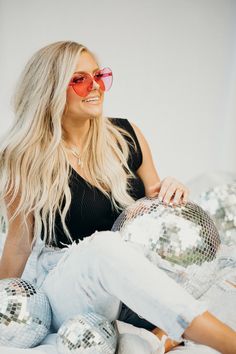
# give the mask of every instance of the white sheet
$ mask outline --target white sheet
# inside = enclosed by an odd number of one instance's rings
[[[5,347],[0,347],[0,354],[59,354],[56,348],[56,334],[52,334],[47,337],[41,345],[37,347],[29,349],[21,349]],[[123,337],[122,344],[117,354],[133,354],[134,352],[129,349],[135,350],[135,354],[156,354],[152,352],[153,351],[148,352],[147,346],[143,347],[143,344],[137,336],[137,340],[133,335],[132,342],[131,346],[131,340],[127,341]],[[218,354],[220,353],[208,347],[188,342],[185,347],[181,346],[176,348],[172,350],[173,354]],[[141,350],[139,353],[139,348]]]
[[[204,300],[207,300],[210,306],[210,309],[216,316],[236,330],[236,288],[233,288],[228,285],[225,285],[225,279],[236,279],[236,266],[226,276],[222,278],[222,283],[225,289],[228,287],[231,291],[224,293],[224,306],[223,310],[221,305],[222,301],[222,293],[220,290],[222,286],[219,283],[211,288],[204,296]],[[189,186],[192,192],[190,198],[191,199],[195,199],[199,193],[217,184],[226,183],[232,181],[236,176],[228,173],[213,173],[210,175],[202,176],[189,182]],[[0,354],[59,354],[56,348],[56,334],[49,334],[38,347],[27,349],[19,349],[0,346]],[[200,345],[190,342],[186,342],[186,347],[181,346],[172,350],[173,354],[216,354],[218,352],[208,347]],[[40,240],[39,242],[29,259],[24,273],[24,278],[34,282],[37,253],[40,248]],[[127,342],[127,352],[124,344],[122,347],[122,351],[119,351],[119,354],[131,354],[129,349],[130,347]],[[4,235],[0,235],[0,254],[4,239]],[[236,254],[231,253],[231,257],[236,263]]]

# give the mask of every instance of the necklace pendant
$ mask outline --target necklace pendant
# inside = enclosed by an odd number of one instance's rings
[[[79,158],[78,158],[77,163],[82,169],[83,167],[83,163],[81,159]]]

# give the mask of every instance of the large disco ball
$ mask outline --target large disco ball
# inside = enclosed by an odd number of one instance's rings
[[[141,245],[143,250],[148,250],[145,254],[151,261],[164,270],[192,294],[195,298],[199,298],[209,287],[213,281],[217,265],[214,261],[220,244],[220,238],[216,227],[213,221],[205,211],[195,203],[189,202],[184,206],[179,206],[165,205],[156,198],[143,197],[125,209],[116,220],[111,231],[120,231],[122,238],[126,241]]]
[[[202,208],[208,212],[211,216],[215,223],[219,231],[222,243],[230,246],[231,245],[236,244],[236,181],[231,182],[233,183],[222,184],[206,191],[200,194],[198,201]]]
[[[40,343],[44,338],[48,334],[51,322],[51,309],[47,297],[42,291],[37,289],[29,282],[19,278],[9,278],[0,280],[0,345],[22,348],[28,348],[33,347]]]
[[[57,347],[60,354],[101,354],[114,354],[116,351],[117,341],[118,337],[118,333],[114,325],[103,316],[95,313],[86,313],[88,314],[78,315],[64,322],[60,328],[59,328],[57,340]]]

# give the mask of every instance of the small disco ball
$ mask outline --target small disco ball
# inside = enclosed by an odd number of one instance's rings
[[[89,313],[82,315],[78,315],[64,322],[58,331],[57,344],[57,348],[60,354],[100,354],[98,353],[107,354],[114,354],[116,350],[117,343],[118,333],[116,329],[113,324],[104,317],[95,313]]]
[[[222,243],[229,246],[234,244],[236,244],[236,180],[231,183],[223,184],[210,189],[205,192],[201,193],[198,201],[202,208],[208,212],[211,216],[215,223],[219,231]]]
[[[147,251],[145,254],[151,261],[164,270],[190,293],[197,299],[210,287],[217,266],[214,262],[220,243],[220,238],[216,226],[207,213],[195,203],[189,202],[184,206],[179,206],[165,205],[156,198],[145,197],[138,200],[123,211],[117,219],[112,227],[112,231],[119,231],[124,240],[130,242],[141,245],[142,249]]]
[[[40,343],[44,338],[48,334],[51,322],[51,309],[47,297],[42,291],[37,289],[29,282],[19,278],[9,278],[0,280],[0,345],[22,348],[28,348],[33,347]]]

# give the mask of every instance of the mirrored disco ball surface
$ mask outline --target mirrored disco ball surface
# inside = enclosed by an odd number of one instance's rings
[[[223,184],[210,189],[205,192],[201,193],[200,197],[198,201],[202,208],[208,212],[211,216],[215,223],[219,231],[222,243],[227,245],[231,245],[236,244],[236,181],[232,181],[232,183]]]
[[[71,353],[78,354],[82,353],[85,354],[114,354],[116,350],[118,334],[116,329],[111,322],[104,317],[98,314],[94,313],[88,313],[83,315],[78,315],[64,322],[60,328],[59,328],[57,340],[57,348],[60,354],[67,354]]]
[[[149,251],[144,254],[154,263],[165,271],[191,293],[196,298],[200,297],[210,286],[216,270],[216,265],[214,262],[220,243],[219,234],[215,225],[207,213],[195,203],[189,202],[184,206],[174,207],[170,205],[165,205],[156,198],[151,198],[145,197],[138,200],[123,211],[113,225],[112,231],[120,231],[122,238],[126,241],[138,244]]]
[[[42,291],[37,289],[31,284],[29,282],[19,278],[0,279],[0,345],[22,348],[28,348],[33,347],[40,343],[44,338],[48,334],[51,322],[51,309],[47,297]]]

